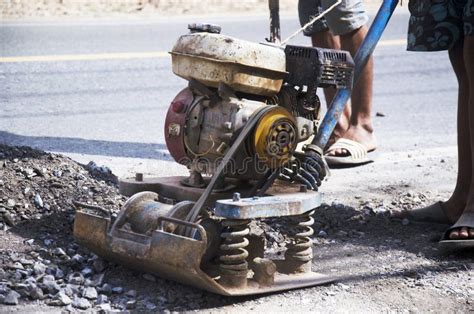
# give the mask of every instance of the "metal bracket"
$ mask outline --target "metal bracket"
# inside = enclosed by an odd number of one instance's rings
[[[216,216],[231,219],[251,219],[300,215],[321,206],[321,194],[315,191],[306,191],[308,192],[289,193],[289,194],[273,196],[257,197],[235,199],[217,200],[214,211]]]

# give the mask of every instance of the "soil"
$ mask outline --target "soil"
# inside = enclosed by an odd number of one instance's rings
[[[418,190],[410,191],[404,185],[383,185],[370,193],[384,197],[363,197],[356,195],[340,199],[338,203],[325,204],[315,211],[314,259],[313,270],[338,278],[333,284],[261,296],[232,298],[220,296],[162,279],[101,260],[90,252],[74,243],[72,228],[75,213],[72,199],[105,207],[115,214],[126,199],[118,194],[117,179],[108,168],[92,164],[82,165],[66,157],[23,147],[0,146],[0,267],[0,312],[23,311],[58,311],[84,309],[106,310],[171,311],[203,310],[213,312],[269,311],[292,312],[296,311],[367,312],[395,311],[400,312],[474,312],[474,252],[446,252],[439,249],[437,242],[446,226],[391,219],[390,212],[395,210],[410,209],[430,204],[439,199],[439,193]],[[284,239],[270,227],[265,230],[271,245],[277,252],[285,247]],[[9,305],[1,303],[10,303],[12,295],[18,304]]]

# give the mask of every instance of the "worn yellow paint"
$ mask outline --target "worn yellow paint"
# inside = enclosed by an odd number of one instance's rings
[[[11,63],[34,62],[51,62],[74,61],[84,61],[107,60],[132,59],[157,58],[163,58],[169,56],[168,52],[164,51],[136,52],[112,53],[86,54],[76,54],[54,55],[24,56],[0,57],[0,63]],[[378,46],[397,46],[406,45],[406,39],[394,39],[392,40],[383,40],[379,42]]]

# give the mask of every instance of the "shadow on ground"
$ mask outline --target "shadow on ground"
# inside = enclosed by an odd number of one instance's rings
[[[57,137],[23,136],[4,131],[0,131],[0,144],[23,146],[29,146],[42,150],[67,153],[71,153],[117,157],[142,158],[154,159],[168,161],[173,160],[168,151],[165,144],[147,143],[117,142],[110,141],[92,140],[77,138]]]

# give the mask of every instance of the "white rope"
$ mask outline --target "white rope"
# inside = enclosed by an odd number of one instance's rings
[[[341,0],[337,0],[336,3],[335,3],[320,14],[315,17],[308,22],[295,32],[279,44],[282,46],[283,46],[288,42],[315,22],[323,17],[337,6],[343,1]]]

